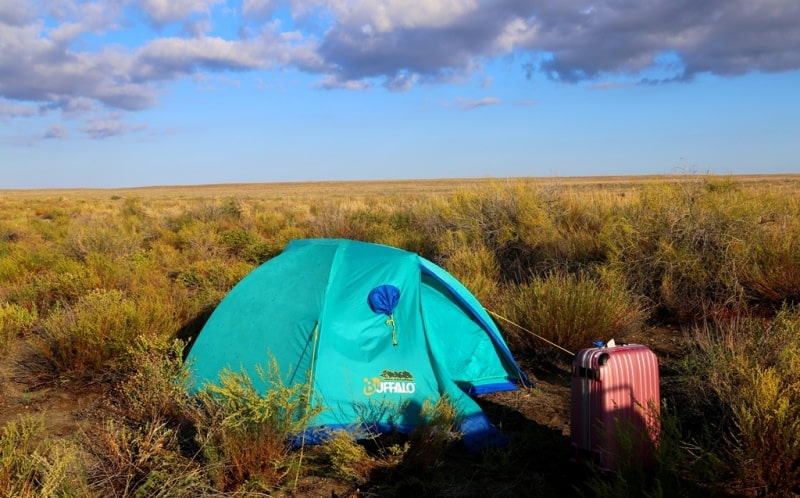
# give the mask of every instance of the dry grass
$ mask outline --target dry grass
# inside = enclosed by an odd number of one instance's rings
[[[574,492],[560,462],[546,455],[562,455],[566,406],[549,407],[554,419],[538,418],[553,385],[489,407],[501,427],[515,432],[521,442],[477,456],[457,452],[435,430],[373,452],[343,437],[333,440],[326,458],[331,467],[301,466],[280,433],[269,435],[259,424],[229,427],[222,423],[230,413],[206,408],[207,419],[186,409],[180,383],[180,346],[173,337],[190,338],[227,291],[254,267],[279,253],[290,239],[309,237],[350,237],[414,250],[451,271],[492,311],[501,311],[545,337],[576,349],[589,340],[632,335],[648,340],[644,323],[689,328],[707,323],[727,333],[688,340],[698,355],[675,377],[662,392],[673,400],[700,399],[707,405],[691,407],[665,420],[669,466],[661,469],[659,486],[671,472],[670,490],[695,489],[685,481],[713,490],[796,492],[798,444],[791,440],[798,428],[796,342],[776,342],[775,331],[796,331],[798,305],[800,218],[800,175],[724,177],[679,176],[486,179],[258,184],[0,192],[0,406],[1,447],[20,446],[24,451],[5,453],[0,470],[0,487],[36,497],[52,487],[90,496],[147,496],[239,493],[294,493],[286,484],[290,477],[336,476],[338,489],[359,488],[372,497],[393,494],[480,496],[499,489],[514,495],[541,496]],[[87,385],[93,387],[95,406],[84,437],[51,424],[24,426],[23,412],[59,409],[78,420],[85,413],[56,403],[59,393],[79,397]],[[558,372],[563,365],[545,365],[538,339],[518,336],[512,343],[516,357],[537,370]],[[622,475],[608,487],[595,483],[606,494],[660,496],[652,481]],[[27,383],[10,351],[27,351],[29,365],[46,365],[49,375]],[[726,444],[706,445],[702,454],[695,451],[706,432]],[[754,316],[765,326],[736,328]],[[692,472],[687,462],[703,463],[704,472]],[[699,371],[689,367],[713,363],[714,369]],[[737,388],[748,395],[747,403],[736,398]],[[694,417],[704,409],[720,417]]]
[[[355,196],[373,197],[447,195],[459,190],[470,189],[497,179],[454,178],[449,179],[356,181],[306,182],[290,182],[140,187],[131,188],[89,189],[32,189],[0,190],[0,199],[83,199],[88,200],[122,198],[189,200],[236,197],[291,202],[299,198],[339,200]],[[539,178],[508,178],[504,180],[562,187],[579,193],[600,191],[620,197],[636,193],[643,184],[665,181],[696,181],[697,177],[693,175],[643,175],[633,176],[543,177]],[[771,191],[779,193],[785,189],[794,191],[800,182],[800,175],[792,174],[775,175],[735,175],[736,181],[751,187],[766,187]]]

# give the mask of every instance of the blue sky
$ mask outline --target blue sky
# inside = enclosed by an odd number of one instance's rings
[[[469,177],[621,175],[686,173],[800,173],[800,4],[795,0],[620,1],[462,0],[18,0],[0,3],[0,188],[105,187],[250,182]]]

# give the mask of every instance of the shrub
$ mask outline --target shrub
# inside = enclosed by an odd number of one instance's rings
[[[457,430],[460,420],[456,409],[445,396],[434,402],[426,400],[420,408],[419,422],[410,434],[394,434],[374,435],[344,431],[337,431],[329,435],[324,444],[315,452],[321,455],[319,461],[329,472],[354,484],[363,484],[372,479],[393,482],[395,486],[403,487],[411,481],[425,488],[433,483],[424,481],[443,464],[446,452],[461,438]],[[407,407],[390,403],[377,408],[402,413]]]
[[[434,402],[428,399],[422,405],[419,416],[420,421],[409,435],[409,447],[404,455],[401,468],[412,475],[424,475],[431,472],[442,464],[442,459],[447,449],[461,438],[458,429],[461,422],[458,412],[447,397],[440,397]]]
[[[392,231],[389,221],[389,211],[394,209],[394,207],[366,203],[359,200],[353,200],[349,202],[330,203],[315,208],[312,212],[313,216],[310,220],[309,227],[310,235],[314,237],[331,238],[344,238],[372,242],[377,242],[388,233]]]
[[[204,223],[194,219],[190,219],[184,224],[178,227],[174,233],[169,233],[164,238],[183,255],[183,257],[190,261],[201,261],[209,259],[218,259],[226,254],[224,249],[216,244],[217,238],[214,226],[209,223]]]
[[[608,199],[583,193],[578,195],[561,192],[557,189],[545,196],[547,211],[556,232],[541,243],[540,253],[545,259],[538,264],[545,268],[559,267],[576,271],[606,263],[610,250],[607,238],[607,226],[610,222],[610,211],[614,205]]]
[[[95,462],[87,472],[89,485],[100,496],[169,498],[205,496],[212,492],[206,473],[197,461],[183,457],[179,450],[177,431],[162,422],[149,422],[137,427],[130,427],[110,419],[100,427],[87,434],[85,445]]]
[[[749,217],[743,217],[737,192],[726,189],[710,192],[698,181],[653,184],[643,191],[638,202],[627,207],[628,214],[619,217],[610,235],[614,265],[625,274],[629,286],[652,303],[662,319],[669,321],[689,321],[706,319],[725,308],[734,309],[743,305],[742,290],[736,278],[735,267],[726,256],[734,242],[746,236]]]
[[[188,373],[183,361],[184,343],[180,340],[167,341],[159,338],[149,339],[139,337],[128,347],[126,355],[126,366],[122,380],[119,384],[116,401],[125,418],[139,423],[169,421],[180,423],[184,417],[182,407],[187,401],[186,385]]]
[[[338,430],[331,433],[325,443],[315,450],[317,464],[321,467],[319,473],[328,474],[353,484],[361,484],[368,481],[372,472],[382,464],[369,453],[365,446],[357,441],[352,433],[344,430]]]
[[[67,444],[57,444],[41,438],[45,428],[43,419],[27,418],[18,421],[12,421],[5,424],[0,431],[0,496],[25,498],[59,496],[71,497],[88,496],[90,490],[82,478],[79,455],[75,448]]]
[[[92,253],[99,253],[108,255],[114,258],[124,258],[138,251],[143,246],[148,234],[141,233],[139,226],[117,220],[86,220],[71,228],[69,235],[69,243],[72,255],[80,260]]]
[[[444,256],[443,267],[461,282],[487,307],[494,307],[497,303],[499,290],[497,282],[500,277],[500,267],[496,260],[494,253],[479,242],[471,245],[463,240],[463,234],[449,233],[443,237],[441,243]]]
[[[73,305],[62,309],[48,317],[44,322],[44,330],[38,335],[31,337],[30,341],[36,350],[51,363],[58,374],[89,374],[99,371],[121,357],[138,336],[154,337],[174,331],[178,328],[167,301],[158,299],[158,295],[148,294],[138,298],[129,297],[119,290],[107,290],[97,289],[83,296]]]
[[[627,291],[621,278],[611,272],[602,272],[598,278],[584,274],[572,274],[554,271],[543,277],[537,277],[530,282],[510,287],[504,294],[504,312],[509,320],[521,326],[510,329],[509,340],[524,349],[533,350],[538,347],[550,349],[527,330],[564,348],[575,350],[590,346],[593,340],[619,339],[639,329],[643,323],[646,313],[639,301]]]
[[[753,232],[753,236],[742,242],[743,247],[738,273],[740,280],[748,298],[757,304],[765,304],[778,309],[783,302],[800,303],[800,226],[783,225]]]
[[[22,306],[12,303],[0,303],[0,354],[5,354],[13,338],[17,336],[23,335],[30,330],[39,317],[35,309],[31,311]]]
[[[429,227],[435,234],[435,238],[447,241],[443,234],[455,232],[466,247],[485,247],[493,253],[501,271],[501,278],[519,282],[532,274],[531,269],[547,258],[543,252],[547,246],[546,242],[558,236],[545,209],[545,202],[536,188],[524,182],[510,183],[493,182],[484,188],[456,192],[451,199],[442,202],[437,211],[433,213],[434,220]],[[439,248],[442,253],[447,258],[448,247]]]
[[[262,240],[252,231],[240,228],[236,228],[223,231],[219,235],[220,243],[224,248],[228,255],[238,258],[250,263],[259,264],[264,262],[276,253],[275,249],[268,243]]]
[[[212,490],[207,471],[199,460],[196,446],[188,443],[192,436],[186,407],[189,402],[186,390],[187,371],[182,360],[183,343],[177,340],[169,341],[159,338],[140,338],[127,346],[124,365],[116,374],[121,380],[115,384],[111,403],[121,420],[107,419],[102,426],[91,429],[84,436],[84,444],[93,458],[93,464],[88,472],[90,486],[101,496],[191,497],[210,494]]]
[[[54,308],[73,304],[84,294],[97,287],[99,283],[97,276],[81,263],[71,259],[58,259],[51,262],[48,270],[31,274],[26,281],[20,283],[9,293],[9,300],[17,303],[35,307],[43,315],[48,313]]]
[[[800,317],[798,308],[783,308],[774,320],[740,319],[725,325],[698,330],[696,334],[697,348],[684,365],[686,386],[705,414],[704,431],[724,434],[713,447],[696,447],[700,469],[718,469],[711,477],[723,482],[711,482],[717,487],[731,487],[739,491],[756,490],[761,494],[772,496],[787,496],[800,489],[800,440],[796,437],[800,430]],[[698,480],[710,480],[708,475],[699,475]]]
[[[197,428],[197,438],[216,487],[226,491],[246,490],[266,492],[285,483],[292,470],[299,471],[300,455],[292,451],[295,438],[304,433],[310,420],[320,412],[320,408],[313,406],[309,386],[305,384],[285,385],[277,364],[273,359],[267,370],[257,367],[260,382],[271,387],[265,394],[256,388],[247,372],[222,371],[218,384],[207,384],[196,395],[198,405],[189,412]]]

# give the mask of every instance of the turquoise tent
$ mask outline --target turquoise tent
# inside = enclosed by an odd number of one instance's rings
[[[468,446],[481,447],[499,435],[470,395],[513,389],[528,380],[513,358],[497,327],[479,302],[464,286],[442,268],[416,254],[388,246],[341,239],[312,239],[292,241],[281,254],[263,264],[242,279],[219,304],[200,332],[187,357],[194,388],[217,381],[222,370],[247,371],[258,389],[268,390],[270,385],[261,385],[255,367],[275,359],[289,384],[312,381],[315,402],[323,407],[306,434],[308,441],[319,441],[327,430],[344,429],[377,432],[409,432],[418,424],[423,403],[447,396],[460,415],[463,440]]]

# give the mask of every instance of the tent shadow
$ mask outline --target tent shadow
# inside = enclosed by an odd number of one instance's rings
[[[217,308],[214,306],[207,306],[194,317],[186,323],[178,330],[174,333],[174,338],[181,340],[184,344],[183,353],[183,359],[184,361],[201,331],[213,312]]]

